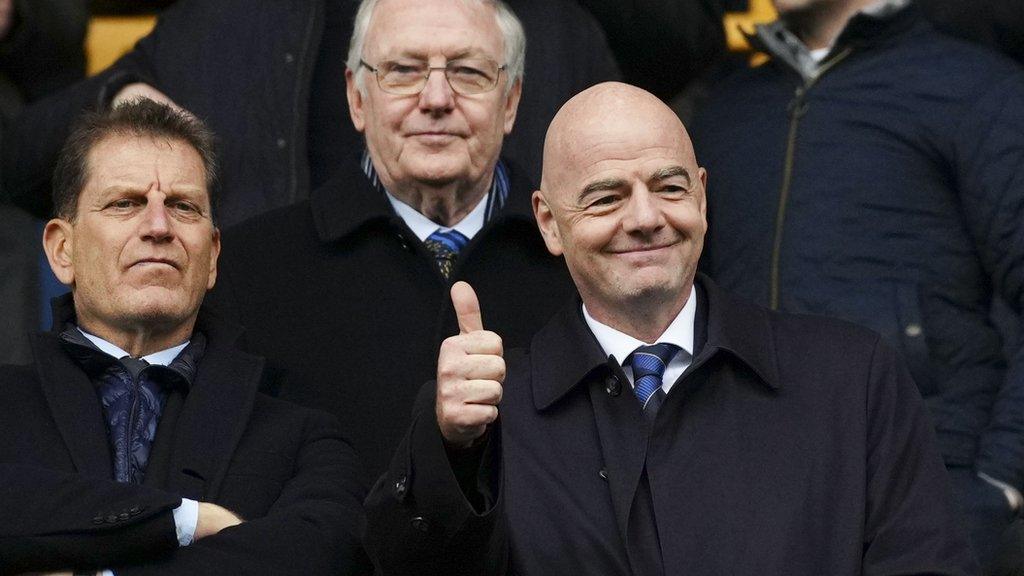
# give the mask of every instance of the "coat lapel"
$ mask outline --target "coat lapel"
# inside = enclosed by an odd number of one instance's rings
[[[536,335],[531,346],[533,396],[536,410],[541,411],[554,405],[578,386],[586,384],[590,396],[604,464],[617,523],[625,544],[630,511],[643,469],[646,451],[647,424],[631,391],[631,386],[622,371],[617,359],[607,357],[582,318],[580,302],[577,298],[556,316],[547,327]]]
[[[112,475],[112,463],[109,444],[100,403],[93,385],[87,376],[62,349],[57,335],[52,332],[33,335],[32,347],[41,386],[58,430],[70,454],[77,472],[89,476],[110,479]]]
[[[209,334],[209,345],[199,364],[195,380],[181,408],[176,427],[170,466],[168,470],[168,488],[192,499],[208,500],[216,497],[231,459],[249,421],[263,369],[263,359],[236,350],[225,345],[234,339],[225,340],[221,335]]]

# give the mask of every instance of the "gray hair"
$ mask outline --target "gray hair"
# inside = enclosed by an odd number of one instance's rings
[[[526,42],[525,32],[519,19],[503,0],[460,0],[466,4],[477,3],[489,5],[494,8],[497,25],[503,35],[504,52],[507,82],[506,93],[510,90],[516,81],[522,79],[524,74]],[[362,0],[356,14],[346,64],[347,68],[354,74],[356,85],[360,92],[365,94],[365,85],[362,76],[359,72],[366,36],[373,12],[380,0]]]

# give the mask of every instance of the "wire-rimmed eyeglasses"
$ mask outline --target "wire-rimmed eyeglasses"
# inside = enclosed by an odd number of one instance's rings
[[[450,59],[444,67],[432,67],[425,61],[412,59],[385,61],[375,67],[360,59],[360,64],[375,74],[379,87],[385,92],[397,95],[417,95],[425,88],[431,72],[435,70],[443,71],[448,84],[455,93],[466,96],[484,93],[496,88],[501,73],[507,67],[485,58]]]

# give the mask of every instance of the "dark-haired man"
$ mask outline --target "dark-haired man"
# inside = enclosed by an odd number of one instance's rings
[[[336,422],[329,416],[261,396],[256,391],[264,377],[262,360],[233,348],[239,330],[200,310],[205,293],[215,283],[220,245],[210,193],[216,172],[210,133],[194,118],[142,99],[85,120],[65,144],[55,178],[54,202],[59,214],[44,228],[44,247],[54,273],[72,292],[55,302],[54,331],[33,336],[34,366],[0,368],[0,573],[69,569],[110,574],[208,573],[323,574],[354,572],[361,556],[357,536],[362,491],[352,450],[340,439]]]

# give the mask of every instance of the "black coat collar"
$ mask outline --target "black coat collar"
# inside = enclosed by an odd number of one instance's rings
[[[582,317],[578,296],[551,320],[533,339],[530,350],[532,383],[535,407],[542,411],[556,402],[579,384],[597,376],[612,376],[614,369]],[[698,294],[706,295],[707,316],[706,339],[690,369],[706,362],[717,354],[726,353],[747,365],[760,379],[764,385],[772,389],[778,389],[780,385],[774,344],[767,311],[750,303],[734,298],[720,289],[706,275],[698,274],[696,280],[700,288]]]
[[[361,169],[358,155],[352,155],[341,169],[326,183],[312,192],[310,196],[310,207],[317,234],[322,243],[331,243],[357,231],[364,226],[376,223],[401,222],[400,218],[396,215],[386,197],[373,187]],[[533,223],[531,196],[535,186],[520,176],[521,172],[507,162],[510,178],[510,189],[508,201],[503,212],[487,224],[487,228],[507,219],[523,220]]]
[[[222,320],[209,310],[202,308],[195,327],[206,336],[206,349],[196,371],[194,383],[183,405],[175,427],[167,489],[193,499],[209,498],[216,495],[234,451],[248,424],[264,371],[264,360],[235,348],[242,329]],[[32,343],[38,378],[56,423],[78,472],[110,479],[111,463],[103,416],[93,385],[86,374],[64,350],[58,332],[35,334]],[[75,319],[73,303],[70,294],[53,300],[54,325],[58,327]]]

